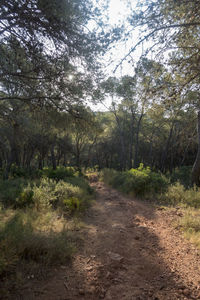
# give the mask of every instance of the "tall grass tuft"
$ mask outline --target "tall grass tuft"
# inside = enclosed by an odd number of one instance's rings
[[[188,207],[200,208],[200,189],[194,186],[194,187],[187,189],[181,184],[178,182],[174,184],[169,186],[167,191],[159,197],[163,203],[174,205],[177,205],[181,204]]]
[[[199,248],[200,248],[200,209],[188,208],[185,211],[184,216],[179,220],[178,224],[186,237],[188,239]]]
[[[61,230],[57,232],[52,228],[55,220],[53,213],[51,214],[51,218],[49,218],[49,212],[38,213],[37,211],[27,210],[29,211],[17,211],[1,225],[0,232],[0,274],[13,270],[18,262],[22,260],[33,261],[47,265],[51,265],[61,263],[65,263],[70,257],[73,252],[72,238],[64,226]],[[41,218],[45,222],[42,224]]]

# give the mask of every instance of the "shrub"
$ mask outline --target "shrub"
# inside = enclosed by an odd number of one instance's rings
[[[82,200],[83,191],[77,186],[73,186],[72,184],[64,182],[65,181],[60,181],[56,186],[55,191],[56,199],[57,197],[56,205],[63,208],[71,213],[74,213],[76,209],[78,211],[80,207],[80,203]],[[73,199],[74,201],[74,206],[73,203]],[[76,206],[75,203],[78,203]],[[74,200],[77,199],[77,201]]]
[[[29,183],[28,186],[24,188],[17,198],[16,199],[16,207],[22,208],[28,206],[29,206],[34,203],[33,198],[34,193],[32,188]]]
[[[111,171],[107,170],[103,170],[103,178],[111,185],[116,188],[125,193],[142,197],[148,197],[160,192],[164,191],[167,187],[168,183],[167,179],[159,173],[152,172],[149,167],[145,168],[142,163],[138,169],[132,169],[128,171],[123,172],[119,172],[111,170]]]
[[[67,179],[70,182],[63,181],[61,180],[57,182],[54,180],[47,178],[43,178],[38,186],[34,184],[33,191],[33,195],[32,199],[37,210],[47,209],[52,206],[55,208],[61,207],[62,208],[69,211],[71,213],[75,211],[75,207],[77,211],[80,209],[82,210],[87,207],[91,195],[93,191],[89,186],[87,182],[82,178],[74,178],[76,177]],[[70,203],[71,199],[78,199],[77,205],[65,205]]]
[[[57,167],[56,170],[54,170],[51,168],[44,168],[42,171],[42,175],[52,179],[57,180],[55,181],[63,180],[67,179],[69,177],[73,177],[75,174],[75,169],[71,167]]]
[[[164,202],[169,203],[167,204],[177,205],[178,203],[182,203],[184,202],[185,194],[185,187],[178,182],[176,184],[172,185],[169,186],[167,192],[162,195],[161,195],[160,199]]]
[[[185,189],[185,187],[181,184],[178,182],[174,184],[169,186],[167,192],[162,195],[161,196],[160,198],[163,202],[168,203],[173,205],[182,204],[193,207],[198,208],[200,207],[200,189],[196,187],[193,187],[189,189]]]
[[[64,199],[63,204],[65,205],[66,209],[70,211],[70,213],[73,213],[80,210],[80,200],[76,197],[71,197],[67,199]]]
[[[11,206],[16,207],[16,200],[20,195],[25,187],[26,187],[28,183],[27,180],[26,180],[22,178],[17,178],[13,179],[5,180],[0,180],[0,200],[2,204],[6,207]]]
[[[10,169],[9,176],[9,177],[14,178],[21,177],[25,177],[27,176],[27,172],[24,168],[17,166],[15,165],[17,164],[12,164]]]
[[[26,180],[18,178],[4,181],[0,181],[0,189],[1,191],[0,198],[2,205],[6,207],[10,206],[14,208],[22,208],[27,207],[31,205],[35,207],[38,211],[50,208],[52,205],[55,209],[60,206],[66,210],[67,206],[63,205],[63,201],[68,199],[72,197],[78,198],[80,202],[80,206],[81,210],[87,207],[90,200],[94,192],[86,180],[82,177],[69,177],[64,180],[66,181],[61,180],[57,181],[46,177],[44,177],[39,180],[31,183]]]
[[[46,178],[42,178],[41,182],[40,183],[38,187],[36,184],[35,184],[33,188],[33,199],[34,205],[37,210],[41,210],[49,208],[53,203],[56,199],[55,192],[56,182],[50,179]]]
[[[186,187],[186,188],[191,187],[191,175],[192,167],[190,166],[181,166],[183,167],[176,168],[172,173],[170,176],[170,181],[172,184],[178,181],[179,182]]]
[[[67,182],[72,184],[73,186],[77,186],[84,191],[84,193],[91,195],[94,194],[94,191],[86,180],[82,177],[69,177],[67,180]]]

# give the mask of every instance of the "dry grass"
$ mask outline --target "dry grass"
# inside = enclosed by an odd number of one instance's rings
[[[50,265],[62,264],[67,262],[75,250],[76,236],[75,232],[79,229],[81,225],[78,219],[74,218],[70,220],[66,220],[65,216],[58,214],[57,211],[48,210],[41,212],[34,210],[28,209],[26,210],[1,210],[0,215],[1,220],[0,227],[0,275],[6,272],[14,271],[18,263],[24,260],[28,262],[36,262],[41,264]]]
[[[188,239],[200,249],[200,209],[188,208],[184,210],[184,216],[180,219],[179,224],[179,225],[181,229],[184,233],[185,237]]]

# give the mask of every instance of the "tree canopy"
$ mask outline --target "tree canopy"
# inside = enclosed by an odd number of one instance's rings
[[[155,0],[143,1],[127,1],[127,14],[123,27],[111,26],[105,13],[109,6],[109,0],[102,5],[102,1],[79,0],[71,1],[21,0],[19,1],[2,1],[0,11],[0,98],[1,110],[0,119],[2,136],[1,141],[1,165],[9,169],[13,163],[20,166],[36,165],[41,168],[46,165],[52,164],[54,168],[58,165],[67,163],[76,164],[78,168],[96,165],[99,169],[106,166],[123,170],[134,167],[138,167],[141,162],[163,172],[168,172],[184,164],[191,165],[195,159],[197,131],[194,124],[199,108],[199,46],[200,14],[198,1]],[[120,63],[112,66],[116,69],[123,65],[124,61],[129,60],[129,67],[123,76],[112,74],[106,74],[103,68],[105,61],[103,57],[111,48],[115,52],[115,46],[128,40],[130,47],[123,55]],[[86,104],[91,99],[105,103],[110,99],[111,104],[108,112],[94,113]],[[143,50],[140,59],[133,63],[131,58],[140,45]],[[194,181],[199,184],[200,163],[197,156]],[[23,143],[19,142],[23,137]]]
[[[98,22],[98,9],[94,12],[94,8],[91,1],[58,1],[32,0],[30,1],[22,0],[20,1],[2,1],[0,12],[0,46],[1,56],[0,60],[1,66],[0,76],[1,88],[0,100],[17,99],[42,104],[50,104],[68,108],[73,102],[77,102],[84,98],[85,92],[90,93],[97,66],[97,54],[105,52],[105,40],[101,39],[95,31],[87,29],[87,24],[89,20],[95,17]]]

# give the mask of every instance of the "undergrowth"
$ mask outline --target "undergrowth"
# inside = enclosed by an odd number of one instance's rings
[[[18,263],[23,260],[28,262],[33,261],[47,265],[51,265],[61,263],[65,263],[70,257],[74,250],[71,236],[69,231],[65,226],[65,221],[62,217],[58,220],[56,213],[52,211],[38,212],[30,209],[25,211],[21,210],[7,212],[7,216],[5,218],[6,212],[2,210],[1,215],[2,220],[0,224],[0,275],[6,272],[13,271]]]
[[[94,197],[94,192],[84,177],[75,172],[74,168],[58,168],[57,170],[47,169],[43,170],[38,178],[32,179],[25,176],[21,179],[16,172],[12,174],[8,180],[0,180],[0,276],[10,273],[14,274],[18,265],[23,261],[29,264],[32,262],[45,265],[49,265],[64,264],[70,257],[74,251],[74,227],[68,225],[74,220],[89,206],[91,201]]]
[[[119,172],[114,170],[106,169],[102,170],[101,175],[102,180],[107,184],[119,190],[124,193],[134,196],[150,198],[159,193],[161,193],[166,190],[168,183],[167,178],[162,174],[151,171],[149,167],[145,167],[141,163],[139,169],[130,169],[129,171]]]
[[[200,208],[200,189],[195,186],[187,189],[181,184],[178,182],[177,182],[174,184],[169,186],[166,192],[161,195],[160,195],[159,199],[163,204],[167,204],[175,206],[178,205],[182,205],[186,207],[189,207]]]
[[[178,223],[179,226],[184,233],[185,237],[188,239],[200,249],[200,209],[188,208],[185,210],[184,211],[184,215],[180,220]]]

